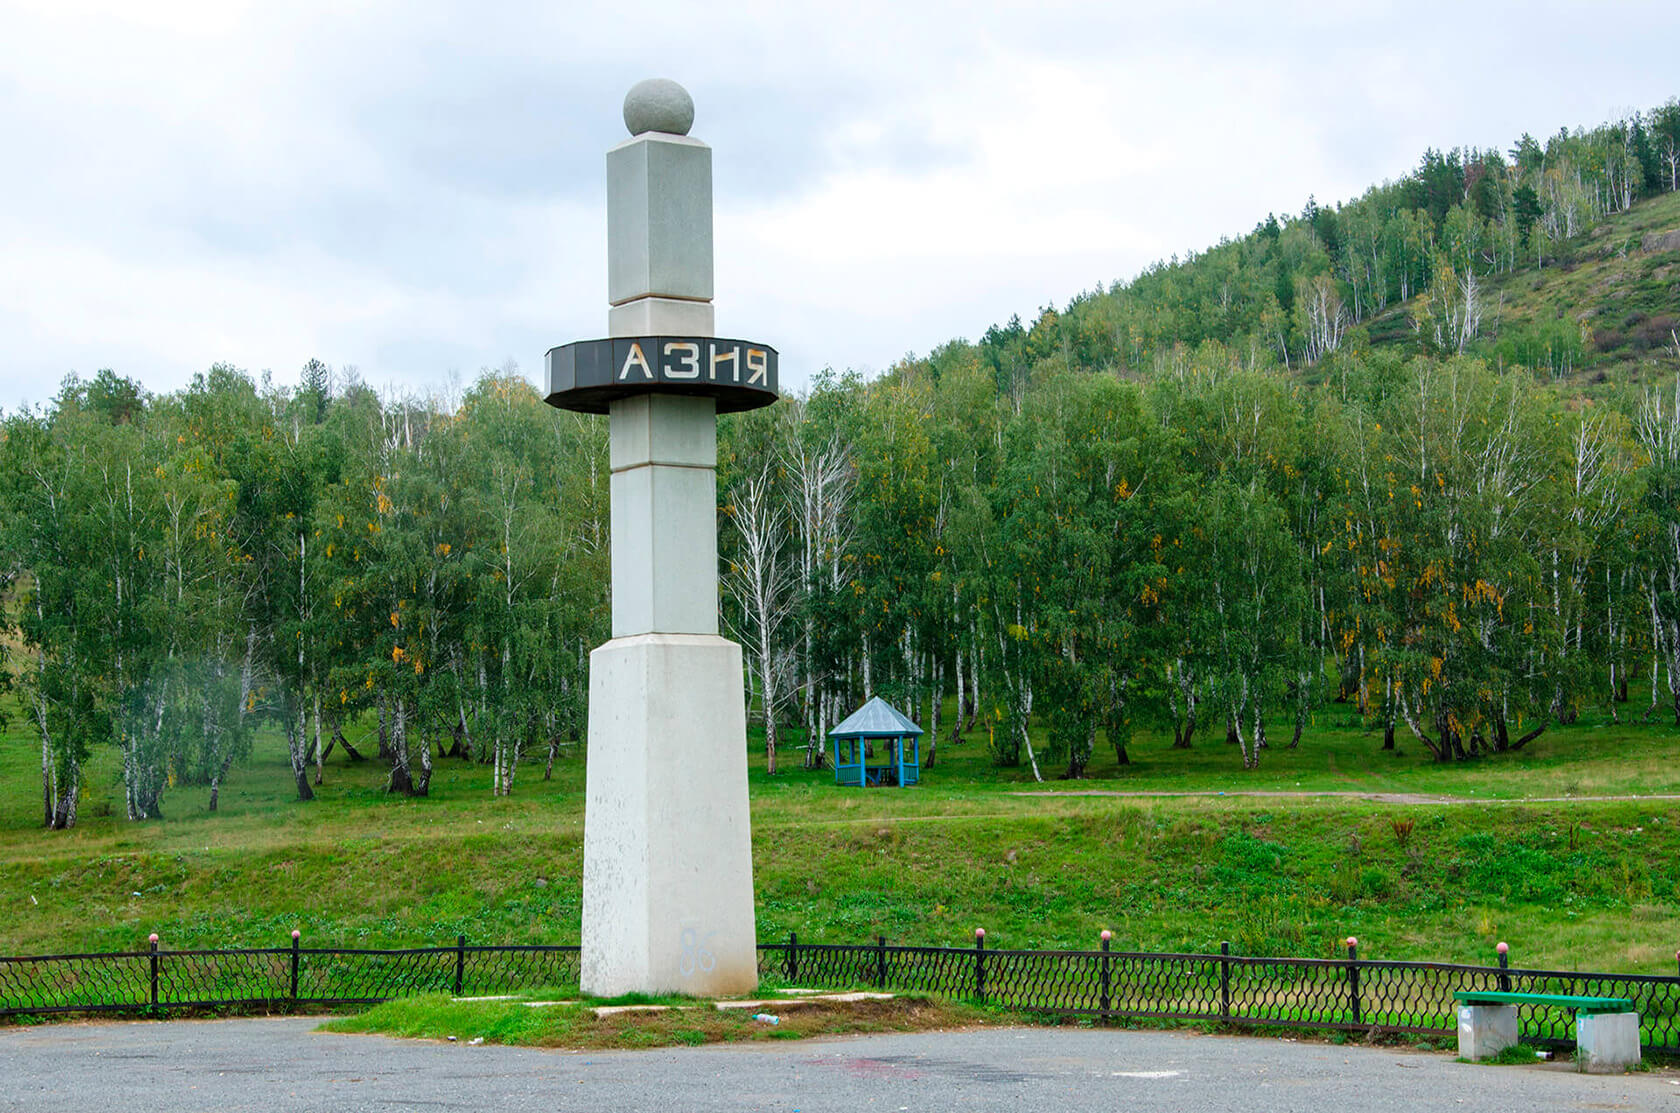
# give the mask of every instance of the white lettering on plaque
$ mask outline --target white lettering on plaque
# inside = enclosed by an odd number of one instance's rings
[[[644,377],[649,380],[653,380],[655,376],[642,350],[641,346],[638,342],[631,344],[624,363],[618,375],[620,381],[627,379],[633,366],[639,366]]]
[[[726,353],[721,353],[715,343],[710,346],[710,362],[709,377],[711,381],[718,381],[718,372],[720,364],[728,362],[731,375],[731,381],[738,383],[740,379],[739,354],[739,347],[732,347]]]
[[[665,378],[679,380],[691,380],[700,378],[700,351],[699,344],[695,342],[667,342],[663,348],[663,356],[668,358],[675,354],[680,357],[680,367],[667,362],[662,365],[661,372]]]
[[[746,367],[749,373],[747,384],[766,384],[768,353],[763,349],[748,347],[746,354]]]

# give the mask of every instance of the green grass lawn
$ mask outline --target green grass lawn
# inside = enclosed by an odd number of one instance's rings
[[[986,1026],[1021,1021],[1021,1014],[967,1004],[902,995],[891,1000],[848,1002],[767,1002],[762,1010],[777,1017],[775,1024],[756,1020],[751,1009],[717,1010],[710,1002],[672,998],[662,1011],[638,1011],[597,1018],[592,1009],[597,1002],[557,1002],[548,1007],[528,1007],[540,994],[513,1001],[455,1000],[439,994],[389,1001],[356,1016],[329,1021],[321,1026],[327,1031],[384,1034],[409,1038],[467,1040],[477,1039],[499,1044],[578,1048],[623,1048],[800,1039],[821,1036]]]
[[[1140,735],[1125,768],[1100,749],[1086,781],[1033,783],[1028,772],[991,767],[980,730],[960,745],[945,741],[922,786],[910,790],[834,788],[829,775],[796,770],[768,778],[756,750],[751,772],[759,935],[770,940],[796,930],[804,942],[858,942],[883,934],[895,942],[968,945],[981,925],[996,948],[1090,947],[1107,927],[1120,949],[1209,950],[1229,939],[1238,952],[1332,956],[1355,934],[1363,957],[1491,962],[1495,941],[1510,941],[1514,965],[1674,973],[1680,926],[1680,801],[1648,798],[1680,791],[1680,742],[1671,727],[1612,724],[1592,714],[1512,755],[1441,767],[1405,738],[1395,754],[1338,706],[1322,714],[1296,751],[1275,743],[1252,774],[1216,734],[1185,753],[1158,736]],[[169,947],[284,944],[295,926],[312,946],[500,942],[576,942],[579,932],[583,765],[580,753],[557,762],[552,782],[527,764],[511,798],[491,799],[488,768],[443,759],[426,800],[386,796],[380,764],[344,765],[335,753],[316,803],[292,802],[283,744],[269,736],[223,786],[220,813],[208,815],[202,786],[172,787],[162,822],[126,822],[113,754],[94,763],[76,830],[40,831],[39,743],[14,716],[0,756],[0,953],[136,948],[155,930]],[[1450,802],[1374,802],[1348,793],[1450,798]],[[799,750],[784,749],[782,767],[798,764]],[[1171,793],[1159,797],[1061,793]]]

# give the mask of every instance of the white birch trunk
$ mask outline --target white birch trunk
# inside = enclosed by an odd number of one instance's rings
[[[1022,677],[1020,682],[1022,691],[1022,706],[1023,712],[1020,719],[1021,738],[1036,782],[1042,783],[1043,779],[1030,738],[1029,726],[1033,702],[1033,690],[1029,679]]]

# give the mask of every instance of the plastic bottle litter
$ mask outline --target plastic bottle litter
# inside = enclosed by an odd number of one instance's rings
[[[773,1025],[779,1024],[780,1017],[774,1014],[762,1013],[753,1014],[752,1019],[761,1022]]]

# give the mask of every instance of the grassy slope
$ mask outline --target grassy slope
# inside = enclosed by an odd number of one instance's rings
[[[1507,275],[1496,289],[1505,298],[1500,323],[1506,327],[1549,318],[1584,320],[1593,329],[1595,350],[1601,354],[1598,369],[1617,379],[1633,378],[1643,369],[1660,366],[1673,370],[1675,358],[1662,350],[1671,342],[1669,330],[1680,326],[1680,249],[1645,251],[1641,245],[1648,235],[1680,231],[1680,194],[1670,193],[1644,202],[1596,226],[1592,232],[1565,246],[1555,266]]]
[[[1488,308],[1482,323],[1485,337],[1550,319],[1586,321],[1594,335],[1590,365],[1577,371],[1574,378],[1584,381],[1602,374],[1618,383],[1673,372],[1677,360],[1663,348],[1670,343],[1669,328],[1680,327],[1680,250],[1644,251],[1642,245],[1648,235],[1680,231],[1680,193],[1669,193],[1644,201],[1599,223],[1589,232],[1559,246],[1555,258],[1539,269],[1530,263],[1492,281],[1485,292]],[[1368,324],[1374,343],[1413,343],[1409,301],[1372,318]]]
[[[1246,775],[1218,739],[1175,753],[1160,738],[1140,737],[1124,771],[1100,753],[1090,782],[1034,786],[1022,772],[991,769],[981,740],[945,746],[924,787],[911,791],[835,789],[823,775],[751,773],[760,936],[797,931],[807,941],[854,941],[885,934],[896,941],[965,944],[980,925],[997,947],[1089,946],[1104,926],[1128,949],[1207,949],[1228,938],[1241,952],[1327,955],[1350,933],[1368,956],[1484,960],[1499,937],[1511,941],[1517,962],[1670,973],[1680,934],[1680,800],[1523,802],[1523,797],[1680,792],[1673,730],[1588,721],[1544,736],[1523,753],[1451,769],[1427,764],[1414,746],[1388,755],[1341,710],[1331,711],[1296,751],[1271,749],[1260,772]],[[39,750],[15,722],[0,752],[0,953],[136,947],[154,929],[172,946],[277,943],[298,926],[313,944],[417,944],[465,934],[478,941],[575,941],[579,927],[583,762],[565,758],[548,784],[529,766],[514,798],[490,799],[487,770],[445,760],[426,800],[388,798],[375,765],[331,765],[319,802],[290,803],[283,748],[270,738],[223,789],[221,814],[206,815],[202,788],[177,787],[165,798],[168,820],[134,825],[110,814],[121,795],[110,760],[94,769],[80,827],[64,834],[39,831]],[[1136,797],[1044,795],[1068,790],[1128,792],[1403,792],[1504,803],[1375,803],[1343,797]],[[1414,823],[1403,846],[1394,820]]]

